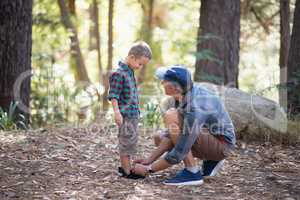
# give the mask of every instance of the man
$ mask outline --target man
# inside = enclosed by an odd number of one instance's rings
[[[174,177],[165,181],[164,184],[171,185],[198,185],[203,183],[203,176],[214,176],[220,167],[221,167],[225,157],[233,150],[236,140],[233,125],[229,115],[218,97],[214,93],[207,90],[199,85],[192,82],[190,73],[185,67],[176,65],[171,67],[157,69],[156,76],[160,79],[165,91],[165,94],[173,97],[178,105],[176,109],[169,109],[164,115],[164,121],[169,132],[161,137],[156,137],[155,141],[158,146],[147,159],[141,159],[136,161],[137,163],[134,168],[134,172],[141,175],[145,175],[162,170],[179,163],[183,160],[186,167]],[[203,160],[202,173],[200,170],[194,158],[195,157]],[[158,159],[165,151],[169,151],[164,158]]]

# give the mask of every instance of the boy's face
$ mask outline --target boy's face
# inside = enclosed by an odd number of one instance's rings
[[[131,69],[136,70],[140,69],[148,64],[150,60],[148,60],[150,59],[144,56],[138,58],[132,55],[129,56],[128,64]]]

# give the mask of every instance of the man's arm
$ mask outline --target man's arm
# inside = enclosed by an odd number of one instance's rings
[[[191,149],[201,131],[201,129],[207,117],[205,114],[199,115],[197,118],[195,110],[190,112],[188,112],[184,113],[184,115],[183,120],[184,118],[182,133],[178,136],[176,144],[174,148],[166,155],[164,159],[170,164],[172,165],[180,163],[186,156]]]
[[[201,128],[206,120],[206,115],[200,116],[196,119],[196,113],[194,112],[188,112],[184,114],[183,132],[178,136],[177,141],[175,146],[166,156],[166,157],[159,160],[148,166],[142,165],[137,164],[134,168],[135,172],[142,175],[146,175],[147,174],[147,170],[150,168],[155,172],[163,170],[175,164],[177,164],[181,162],[186,156],[191,149],[192,146],[195,142],[199,134],[200,134]]]
[[[145,159],[138,159],[134,162],[137,163],[139,163],[144,165],[148,165],[151,164],[159,158],[164,153],[171,150],[173,147],[173,145],[170,138],[164,137],[161,141],[158,147],[153,150],[149,156]]]

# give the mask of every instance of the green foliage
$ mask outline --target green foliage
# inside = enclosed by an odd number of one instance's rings
[[[161,118],[161,114],[159,109],[159,105],[152,102],[147,102],[149,103],[144,104],[143,110],[144,110],[143,116],[142,118],[145,125],[149,127],[159,127]]]
[[[25,124],[25,119],[24,115],[20,114],[16,115],[16,110],[18,103],[19,102],[11,102],[9,108],[8,112],[5,112],[0,106],[0,129],[6,131],[18,129],[18,128],[27,129],[26,125]]]
[[[32,112],[31,119],[32,124],[36,127],[43,126],[50,124],[73,122],[87,118],[86,114],[88,110],[91,110],[93,116],[96,112],[93,110],[100,110],[97,106],[99,103],[96,95],[94,94],[89,95],[89,91],[81,85],[77,85],[70,83],[66,82],[62,77],[50,77],[44,74],[40,74],[33,77],[32,82],[31,104],[31,108]]]
[[[65,69],[63,69],[61,65],[54,64],[55,60],[51,55],[35,53],[33,56],[34,63],[40,67],[34,70],[34,75],[31,80],[31,122],[33,127],[38,127],[52,124],[83,121],[92,119],[100,109],[99,94],[96,87],[92,85],[88,87],[79,83],[68,80],[66,74]],[[58,73],[54,73],[55,70]]]

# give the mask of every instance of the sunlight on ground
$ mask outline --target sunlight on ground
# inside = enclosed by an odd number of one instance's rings
[[[0,131],[0,144],[6,144],[4,145],[15,143],[21,143],[25,140],[27,136],[26,136],[22,134],[18,131],[17,133],[17,131],[5,132]],[[14,132],[15,132],[15,134],[10,134]]]

